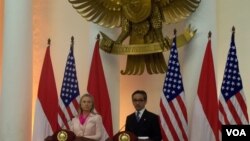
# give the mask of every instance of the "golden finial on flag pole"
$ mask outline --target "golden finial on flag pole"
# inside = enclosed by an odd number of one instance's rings
[[[208,39],[211,39],[212,33],[210,30],[208,34]]]
[[[177,32],[176,27],[174,30],[174,36],[176,36]]]
[[[96,40],[99,40],[100,38],[100,34],[97,34]]]
[[[48,44],[48,45],[49,47],[51,43],[51,39],[49,37],[47,42]]]
[[[74,36],[72,36],[71,38],[71,42],[73,45],[74,41]]]
[[[235,32],[235,27],[233,25],[232,30],[232,32]]]
[[[72,52],[74,49],[74,36],[71,36],[71,43],[70,47],[72,47]]]
[[[233,25],[232,30],[232,34],[231,39],[234,43],[235,37],[235,27]]]

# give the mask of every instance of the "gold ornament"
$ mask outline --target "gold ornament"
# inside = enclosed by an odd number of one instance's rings
[[[87,20],[102,26],[111,28],[116,27],[120,27],[122,31],[117,39],[115,40],[110,39],[105,33],[101,33],[102,37],[100,44],[101,49],[109,53],[123,55],[127,55],[127,62],[125,70],[120,71],[122,75],[139,75],[144,72],[145,68],[149,74],[165,73],[167,69],[167,66],[162,52],[166,51],[170,49],[172,40],[168,37],[163,37],[162,28],[162,24],[172,24],[185,19],[191,15],[197,8],[201,0],[69,0],[73,7],[83,17]],[[182,46],[191,40],[197,31],[192,29],[190,25],[182,34],[177,37],[177,45],[178,47]],[[129,45],[122,44],[124,40],[130,36]]]
[[[119,138],[119,141],[130,141],[130,137],[129,134],[125,133],[121,133],[118,138]]]
[[[67,132],[63,131],[59,131],[61,132],[58,132],[57,136],[57,140],[60,141],[66,141],[68,139],[68,135]]]

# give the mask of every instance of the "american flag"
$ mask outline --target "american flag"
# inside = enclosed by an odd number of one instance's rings
[[[237,58],[235,42],[234,37],[234,31],[232,34],[230,47],[228,55],[227,60],[226,66],[224,71],[224,75],[221,88],[221,94],[219,100],[219,117],[221,124],[248,124],[248,118],[246,100],[243,89],[242,80],[239,71],[238,59]]]
[[[77,113],[77,111],[79,107],[79,103],[78,103],[80,96],[77,78],[76,68],[75,64],[75,60],[73,52],[73,40],[72,43],[70,47],[70,51],[68,55],[65,69],[64,76],[62,84],[60,96],[59,101],[59,113],[58,117],[59,125],[64,128],[69,129],[68,121],[70,121]]]
[[[164,83],[163,90],[163,94],[161,95],[160,104],[160,117],[162,133],[162,137],[164,141],[179,141],[177,140],[187,141],[187,113],[185,103],[185,98],[183,85],[182,81],[182,77],[180,71],[180,65],[178,59],[178,54],[176,44],[176,36],[173,40],[172,47],[170,51],[170,55],[168,63],[168,70]]]

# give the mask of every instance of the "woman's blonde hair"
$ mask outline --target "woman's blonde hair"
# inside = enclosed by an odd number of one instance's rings
[[[94,97],[91,95],[87,93],[85,94],[83,94],[80,99],[80,103],[79,101],[80,105],[80,108],[79,106],[78,112],[80,115],[83,111],[83,110],[81,106],[82,100],[84,97],[89,97],[90,98],[92,102],[92,106],[90,110],[91,113],[95,113],[94,110]]]

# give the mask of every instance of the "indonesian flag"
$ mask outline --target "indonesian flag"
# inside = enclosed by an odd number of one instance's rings
[[[112,120],[111,107],[108,90],[106,83],[104,72],[100,55],[99,50],[99,42],[97,39],[97,42],[96,42],[93,54],[92,61],[89,74],[88,84],[87,89],[90,94],[93,95],[95,102],[95,109],[102,117],[103,124],[104,126],[104,130],[103,135],[104,135],[101,140],[102,141],[108,138],[108,136],[111,137],[113,137],[113,131]]]
[[[214,68],[212,51],[211,46],[211,40],[209,39],[206,49],[201,70],[199,83],[198,90],[198,94],[195,99],[193,111],[192,121],[190,127],[190,141],[218,141],[219,139],[219,131],[218,127],[219,123],[218,114],[218,101],[216,88],[216,84]]]
[[[36,102],[35,117],[34,124],[33,137],[33,141],[44,141],[44,140],[47,136],[51,135],[59,129],[59,126],[57,121],[58,105],[58,99],[56,85],[53,70],[50,54],[50,47],[47,47],[47,48],[42,69],[40,79],[38,91],[38,98]]]

